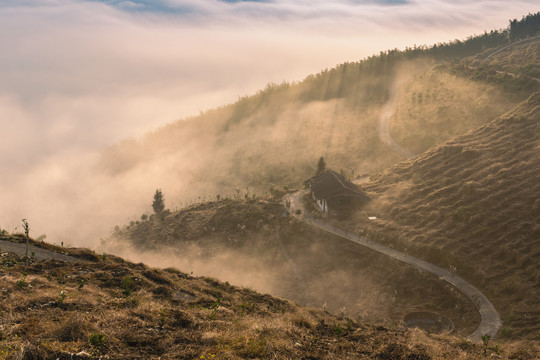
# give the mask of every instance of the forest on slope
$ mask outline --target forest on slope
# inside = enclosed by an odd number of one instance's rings
[[[384,106],[394,93],[403,94],[413,88],[413,96],[399,101],[399,122],[404,129],[421,129],[418,134],[406,139],[419,152],[483,124],[504,113],[528,97],[538,84],[523,78],[482,78],[463,65],[462,59],[506,45],[513,39],[532,35],[536,28],[527,27],[523,31],[520,26],[536,21],[540,13],[525,17],[506,29],[489,32],[460,41],[383,52],[358,62],[346,63],[310,76],[298,83],[270,84],[255,95],[242,97],[235,103],[169,124],[140,138],[128,140],[104,150],[96,169],[112,188],[129,188],[132,192],[151,194],[155,188],[162,188],[176,208],[205,199],[230,196],[239,190],[264,194],[273,185],[295,187],[314,172],[316,159],[323,155],[329,166],[351,177],[378,172],[402,160],[401,156],[391,151],[377,137],[377,126]],[[147,199],[133,200],[130,195],[130,204],[142,210]],[[142,182],[141,178],[152,180]]]

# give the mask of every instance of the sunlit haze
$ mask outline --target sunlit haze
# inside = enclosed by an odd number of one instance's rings
[[[100,1],[50,0],[2,0],[0,4],[0,40],[2,47],[0,58],[0,126],[2,137],[0,144],[0,227],[14,232],[23,218],[29,218],[34,236],[46,232],[52,242],[60,239],[78,242],[62,232],[63,227],[77,238],[76,227],[88,232],[84,224],[74,224],[67,214],[77,213],[77,219],[92,219],[99,212],[115,212],[99,202],[106,201],[106,196],[86,192],[93,190],[66,188],[63,184],[89,177],[84,170],[84,164],[92,162],[103,148],[130,137],[136,137],[166,124],[234,101],[242,96],[254,93],[269,83],[294,82],[340,63],[359,60],[387,49],[411,47],[449,41],[507,26],[509,20],[538,10],[538,0],[495,1],[393,0],[384,1],[370,0],[309,1],[305,0],[231,1],[205,0],[104,0]],[[131,215],[144,212],[126,203],[127,210],[115,218],[127,221]],[[102,229],[93,229],[92,236],[108,233],[111,223]],[[91,205],[85,196],[94,198]]]

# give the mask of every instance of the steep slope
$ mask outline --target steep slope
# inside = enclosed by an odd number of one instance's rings
[[[430,335],[417,330],[408,330],[398,326],[376,326],[357,323],[348,318],[332,316],[321,310],[304,308],[287,301],[240,288],[208,278],[195,278],[171,268],[162,270],[128,262],[114,256],[97,256],[86,249],[55,249],[85,260],[78,264],[33,259],[26,261],[14,255],[3,252],[0,258],[0,359],[86,359],[97,358],[120,359],[233,359],[246,358],[279,359],[301,358],[312,359],[424,359],[448,358],[475,359],[486,353],[504,359],[533,359],[539,350],[530,344],[506,344],[502,347],[489,345],[486,349],[462,339]]]
[[[397,143],[415,154],[419,154],[458,135],[463,134],[470,130],[487,123],[514,107],[511,102],[518,103],[530,95],[531,91],[517,91],[503,95],[496,86],[485,81],[473,81],[473,76],[468,76],[457,66],[452,67],[440,67],[432,71],[415,74],[403,83],[397,97],[390,120],[390,134]],[[503,82],[508,85],[510,79]],[[502,100],[503,96],[507,99]]]
[[[356,231],[367,231],[374,238],[393,245],[446,267],[457,267],[457,272],[485,291],[502,315],[505,324],[501,335],[540,339],[540,305],[537,300],[540,296],[540,163],[540,93],[535,93],[526,101],[504,116],[487,125],[454,139],[423,154],[404,162],[377,176],[365,186],[374,201],[370,211],[378,215],[379,220],[371,222],[359,214],[356,220],[343,225],[354,227]]]

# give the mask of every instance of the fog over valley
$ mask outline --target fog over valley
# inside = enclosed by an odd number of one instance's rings
[[[336,0],[0,0],[0,243],[0,359],[357,359],[539,359],[540,349],[540,27],[539,0]]]
[[[175,166],[176,176],[160,178],[148,171],[121,179],[96,171],[104,149],[122,140],[140,136],[168,123],[229,103],[264,88],[269,83],[293,82],[346,61],[356,61],[383,50],[446,41],[498,28],[512,18],[534,10],[535,1],[495,2],[486,7],[483,2],[407,1],[324,2],[284,1],[255,2],[189,1],[27,1],[3,1],[0,5],[0,38],[6,49],[0,57],[0,115],[2,138],[0,145],[1,184],[0,225],[10,230],[20,227],[20,218],[30,219],[34,233],[46,233],[50,240],[90,246],[116,224],[125,222],[148,209],[154,188],[163,187],[170,207],[219,192],[233,191],[234,185],[180,191],[186,178],[177,155],[170,159],[165,156],[160,159]],[[183,155],[189,164],[202,144],[191,144]],[[315,103],[303,109],[307,114],[320,113]],[[306,155],[312,163],[319,154]]]

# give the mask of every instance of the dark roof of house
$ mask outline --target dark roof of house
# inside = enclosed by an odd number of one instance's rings
[[[328,170],[316,178],[314,178],[311,187],[312,191],[314,192],[316,197],[321,198],[327,198],[335,194],[340,193],[344,191],[360,197],[368,198],[366,194],[359,188],[354,184],[346,179],[341,175],[331,170]]]

